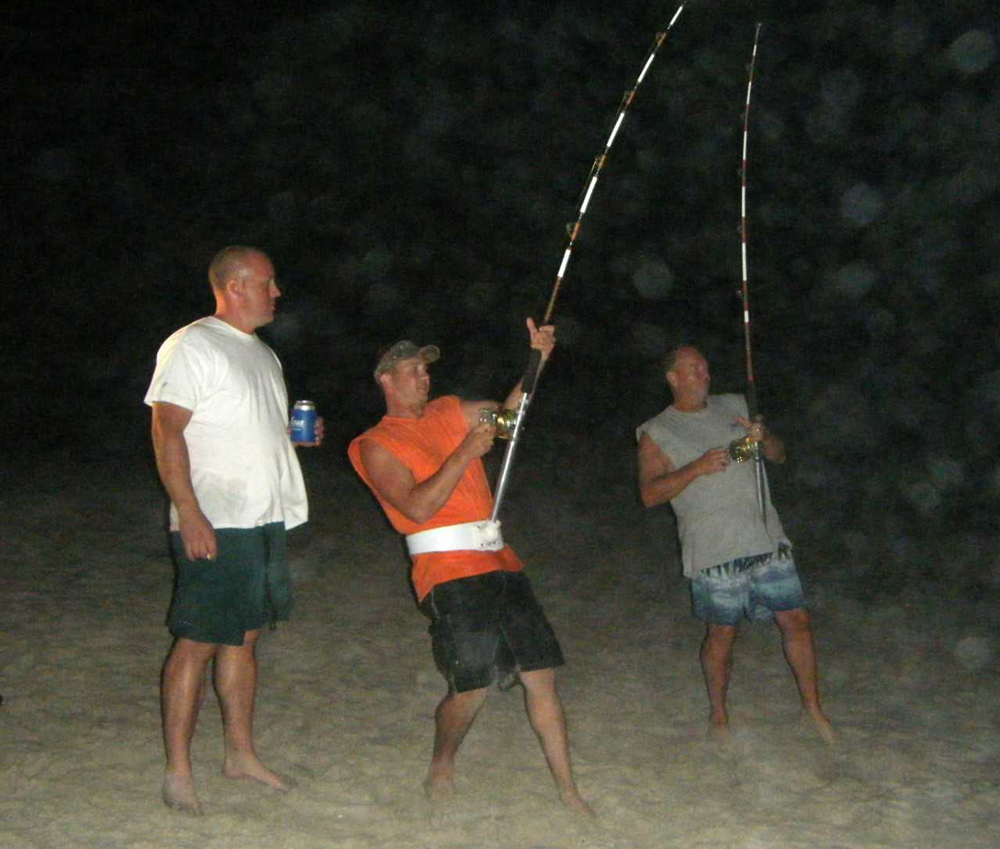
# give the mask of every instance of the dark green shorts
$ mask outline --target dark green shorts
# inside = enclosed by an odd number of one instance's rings
[[[286,532],[284,523],[278,522],[251,529],[233,528],[216,529],[217,555],[215,560],[187,560],[179,532],[170,533],[176,569],[174,595],[167,618],[167,626],[175,637],[213,644],[242,645],[245,632],[259,629],[266,624],[288,619],[292,608],[291,585],[286,553]]]

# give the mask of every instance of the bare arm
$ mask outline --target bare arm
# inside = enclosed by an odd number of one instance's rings
[[[470,431],[479,425],[479,411],[484,408],[494,410],[501,408],[511,410],[516,409],[520,401],[522,390],[523,379],[518,381],[510,391],[502,405],[493,400],[467,401],[461,401],[462,411]],[[526,322],[530,339],[530,348],[539,350],[540,354],[539,375],[552,352],[555,343],[554,326],[546,325],[540,328],[536,327],[532,319],[528,318]]]
[[[677,469],[668,456],[664,454],[649,435],[644,432],[640,438],[638,448],[638,480],[641,500],[645,507],[651,507],[670,501],[701,475],[722,472],[730,462],[725,448],[711,449],[697,459]]]
[[[378,495],[412,521],[423,524],[444,506],[469,463],[488,452],[493,443],[494,435],[492,426],[477,423],[435,473],[418,484],[409,470],[389,451],[372,440],[366,439],[360,443],[360,459]]]
[[[526,321],[529,334],[530,348],[540,352],[540,362],[537,370],[539,376],[554,348],[555,342],[555,329],[553,325],[544,325],[538,328],[530,316]],[[522,392],[523,379],[518,381],[511,390],[503,404],[504,409],[514,409],[518,407]]]
[[[191,482],[189,454],[183,433],[192,415],[191,411],[177,405],[163,402],[153,403],[152,422],[152,437],[157,467],[160,478],[171,501],[177,509],[181,536],[188,559],[215,558],[217,551],[214,529],[201,511]]]
[[[496,410],[500,406],[496,401],[490,400],[460,400],[460,405],[462,413],[469,431],[473,430],[480,425],[479,415],[482,409]]]
[[[512,410],[517,408],[521,397],[523,380],[519,380],[512,389],[502,404],[494,400],[460,401],[463,415],[470,430],[479,424],[479,414],[481,409],[499,410],[497,409]]]

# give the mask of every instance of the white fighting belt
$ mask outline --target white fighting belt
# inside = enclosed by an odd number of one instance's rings
[[[498,521],[482,520],[431,529],[406,536],[407,548],[411,556],[431,552],[463,550],[482,551],[494,551],[502,549],[504,545]]]

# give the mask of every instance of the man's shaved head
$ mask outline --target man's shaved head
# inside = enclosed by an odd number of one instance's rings
[[[261,251],[253,247],[234,245],[223,248],[217,253],[210,264],[208,272],[209,281],[214,290],[220,292],[224,291],[226,282],[234,277],[238,279],[246,267],[248,260],[255,256],[267,256]]]

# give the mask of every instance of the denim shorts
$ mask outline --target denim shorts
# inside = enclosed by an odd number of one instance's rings
[[[516,682],[516,673],[557,667],[565,663],[560,646],[553,630],[533,593],[528,577],[521,572],[496,571],[448,581],[435,585],[420,603],[421,610],[433,620],[430,629],[434,659],[438,669],[448,682],[450,692],[462,692],[486,687],[496,680],[504,687]]]
[[[213,560],[187,560],[179,532],[171,532],[171,545],[176,566],[176,579],[173,598],[167,619],[168,630],[176,637],[210,644],[243,645],[245,633],[288,618],[292,607],[291,584],[286,554],[286,531],[283,521],[249,529],[235,528],[216,529],[217,557]]]
[[[692,607],[694,615],[706,623],[731,626],[737,626],[744,616],[752,622],[763,622],[773,618],[773,613],[805,607],[802,587],[790,549],[783,547],[777,552],[743,558],[714,566],[698,573],[691,579]]]

